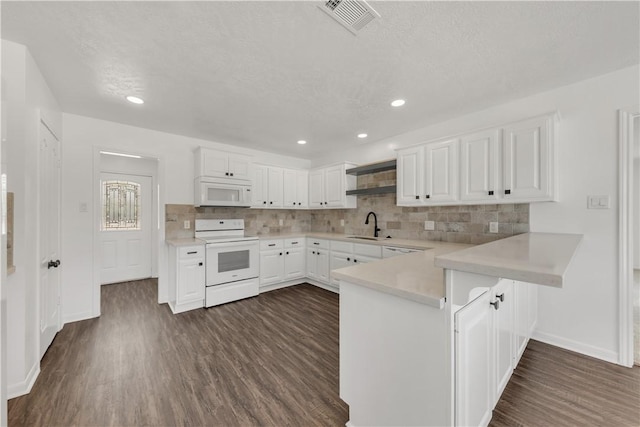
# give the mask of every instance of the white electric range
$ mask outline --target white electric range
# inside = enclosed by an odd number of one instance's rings
[[[245,235],[244,219],[195,219],[195,237],[206,242],[205,281],[206,285],[205,308],[241,299],[258,295],[259,291],[259,246],[258,237]]]

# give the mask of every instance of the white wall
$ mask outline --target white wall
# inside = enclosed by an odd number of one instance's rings
[[[93,235],[95,220],[94,170],[99,159],[96,154],[99,149],[125,152],[159,159],[160,208],[161,206],[159,237],[161,243],[164,239],[164,204],[193,204],[194,149],[201,146],[250,155],[257,162],[295,168],[310,168],[310,161],[292,157],[284,156],[166,133],[70,114],[63,114],[64,131],[62,169],[62,220],[63,240],[62,255],[66,261],[62,274],[64,286],[63,291],[63,321],[68,322],[93,317],[99,314],[99,301],[95,278],[94,249]],[[162,245],[159,252],[160,299],[166,301],[166,285],[163,272],[165,254]],[[79,212],[79,203],[87,203],[89,212]]]
[[[564,289],[540,288],[538,325],[535,338],[613,362],[618,361],[618,228],[618,190],[617,109],[638,104],[640,67],[636,66],[494,107],[439,124],[403,134],[399,136],[314,160],[314,166],[346,158],[361,163],[372,162],[396,157],[392,149],[558,110],[561,115],[559,128],[558,151],[560,202],[531,204],[530,211],[531,232],[584,233],[584,240],[566,275]],[[587,195],[610,195],[610,210],[586,210]]]
[[[7,126],[7,139],[5,148],[8,191],[15,193],[14,230],[14,264],[17,270],[7,278],[6,288],[7,292],[7,380],[9,397],[27,393],[39,372],[38,277],[38,238],[37,233],[38,171],[37,167],[39,123],[42,115],[59,138],[61,134],[61,115],[59,107],[33,59],[25,47],[11,42],[2,41],[2,75],[6,90]]]

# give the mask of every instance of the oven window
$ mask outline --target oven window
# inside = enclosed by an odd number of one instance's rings
[[[250,250],[243,250],[239,251],[235,251],[225,252],[218,253],[218,273],[241,270],[250,268]]]

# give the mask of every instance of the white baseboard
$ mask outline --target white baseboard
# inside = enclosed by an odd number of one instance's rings
[[[300,279],[296,279],[288,281],[278,283],[264,286],[260,286],[259,291],[261,293],[263,293],[283,288],[300,284],[307,282],[307,278],[298,278]]]
[[[71,323],[73,322],[91,319],[92,318],[99,317],[99,313],[98,315],[94,315],[91,311],[84,311],[86,312],[75,313],[68,315],[63,316],[63,324]]]
[[[579,342],[554,335],[545,333],[544,332],[534,331],[532,338],[533,339],[568,350],[599,359],[611,363],[618,364],[618,355],[616,352],[604,349]]]
[[[7,398],[10,399],[24,395],[30,392],[40,372],[40,365],[38,360],[32,367],[24,380],[20,382],[15,384],[11,384],[7,385]]]

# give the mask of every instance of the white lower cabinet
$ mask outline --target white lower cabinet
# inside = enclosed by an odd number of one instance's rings
[[[333,270],[358,264],[366,263],[378,260],[382,258],[382,247],[377,245],[363,244],[338,241],[331,241],[330,246],[331,250],[330,255],[330,270]],[[332,285],[339,287],[339,279],[331,278]]]
[[[495,286],[488,288],[473,300],[454,313],[454,396],[454,420],[456,426],[486,426],[491,418],[492,412],[506,386],[526,347],[535,324],[537,292],[536,285],[501,278]]]
[[[305,276],[305,238],[294,238],[292,239],[276,239],[262,240],[260,243],[260,287],[271,285],[290,280],[301,278]]]
[[[323,283],[329,283],[329,250],[315,247],[308,247],[306,260],[307,262],[307,277]]]
[[[204,245],[182,246],[169,245],[169,276],[168,274],[169,305],[173,313],[178,313],[198,308],[204,307],[205,289],[205,249]]]
[[[455,370],[454,374],[455,382],[455,426],[486,426],[491,418],[492,404],[491,382],[492,364],[491,344],[492,340],[491,309],[491,291],[487,290],[471,302],[455,313],[454,349],[455,355]]]

